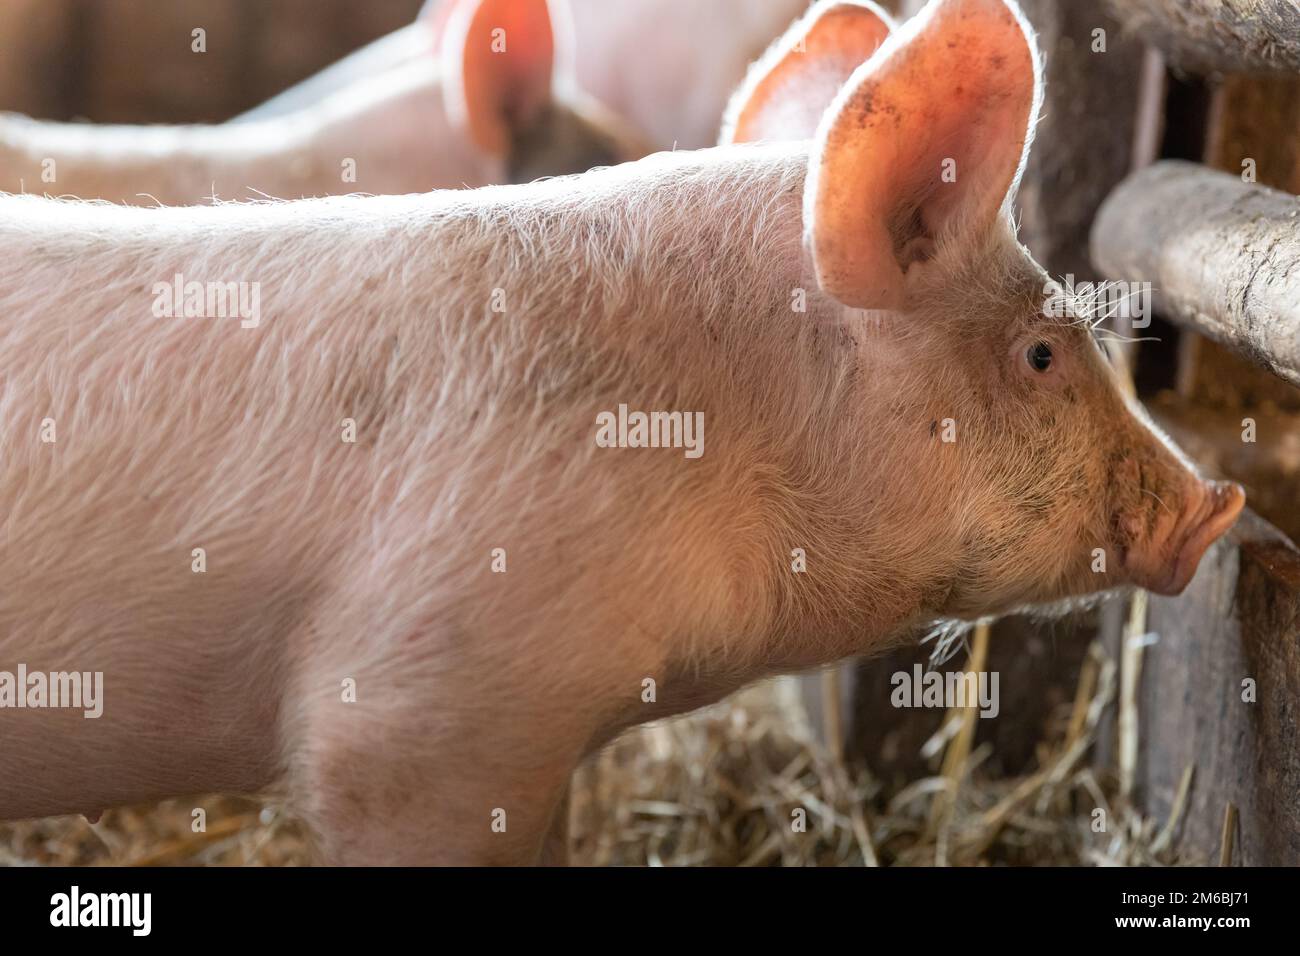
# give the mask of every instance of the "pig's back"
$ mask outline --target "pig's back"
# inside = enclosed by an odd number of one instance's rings
[[[22,425],[6,432],[0,499],[16,507],[9,525],[19,538],[39,541],[49,517],[44,505],[74,510],[138,552],[141,566],[120,571],[142,580],[206,540],[260,555],[240,568],[315,586],[377,528],[416,522],[450,554],[477,548],[501,528],[560,507],[559,496],[617,496],[573,480],[593,454],[594,415],[627,400],[696,402],[722,369],[701,357],[721,348],[707,316],[739,303],[753,329],[736,331],[734,341],[761,353],[767,312],[788,298],[784,258],[798,255],[799,151],[749,149],[734,155],[667,156],[569,180],[457,193],[192,209],[125,209],[10,197],[0,199],[0,333],[8,374],[0,400],[0,415]],[[175,279],[244,284],[259,289],[260,319],[247,329],[237,317],[158,317],[153,310]],[[58,431],[54,446],[37,441],[38,423],[48,416]],[[764,376],[734,361],[729,377]]]

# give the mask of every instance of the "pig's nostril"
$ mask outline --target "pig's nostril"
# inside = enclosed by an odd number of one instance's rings
[[[1226,481],[1215,481],[1213,485],[1213,493],[1216,500],[1216,511],[1225,508],[1231,508],[1237,512],[1244,506],[1245,498],[1244,488],[1236,482]]]
[[[1184,532],[1184,546],[1199,541],[1207,545],[1228,530],[1235,521],[1244,505],[1245,493],[1241,485],[1228,481],[1206,481],[1198,488],[1200,499],[1191,511],[1191,518]]]
[[[1221,525],[1225,531],[1236,519],[1244,507],[1246,498],[1244,488],[1236,482],[1219,481],[1212,483],[1211,497],[1212,501],[1211,513],[1207,520]]]

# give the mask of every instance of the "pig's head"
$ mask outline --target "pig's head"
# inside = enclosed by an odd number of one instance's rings
[[[445,106],[449,117],[485,156],[504,165],[504,181],[520,183],[546,176],[566,175],[637,158],[650,151],[637,135],[615,115],[579,90],[569,54],[571,32],[565,0],[430,0],[420,17],[434,32]]]
[[[1005,0],[934,0],[881,43],[889,21],[862,2],[821,3],[777,46],[737,96],[723,140],[812,138],[803,217],[808,265],[822,294],[812,317],[850,329],[870,376],[853,474],[860,493],[887,504],[888,523],[909,541],[891,541],[879,526],[859,529],[866,546],[904,556],[913,575],[931,580],[922,608],[938,616],[973,617],[1134,584],[1170,595],[1186,587],[1207,547],[1233,524],[1245,500],[1239,485],[1203,481],[1129,398],[1095,340],[1090,323],[1050,317],[1046,275],[1016,239],[1010,210],[1041,100],[1041,69],[1031,36],[1017,9]],[[879,506],[857,512],[880,516]]]

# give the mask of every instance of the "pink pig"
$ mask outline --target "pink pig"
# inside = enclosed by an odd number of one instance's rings
[[[581,89],[629,123],[640,136],[659,149],[695,149],[714,145],[722,112],[749,64],[808,7],[808,0],[549,0],[560,61],[571,65],[562,75],[574,78]],[[370,44],[334,66],[247,113],[240,119],[263,119],[299,110],[356,80],[403,63],[413,54],[401,36],[406,29]],[[457,6],[454,0],[427,0],[421,16],[439,23]]]
[[[0,708],[0,817],[48,815],[199,791],[283,789],[311,823],[327,860],[354,863],[519,863],[537,861],[575,764],[628,726],[702,705],[758,678],[878,650],[928,621],[995,614],[1131,584],[1177,594],[1243,505],[1240,487],[1203,481],[1123,394],[1088,329],[1044,314],[1045,274],[1016,240],[1009,210],[1039,103],[1039,62],[1016,8],[1003,0],[935,0],[898,31],[868,3],[819,3],[751,77],[730,114],[729,138],[773,141],[667,154],[575,177],[471,192],[153,210],[90,206],[26,197],[0,199],[0,339],[6,359],[0,480],[0,670],[102,672],[102,716],[67,708]],[[260,321],[213,317],[211,294],[188,316],[169,317],[173,280],[260,284]],[[686,421],[708,432],[699,457],[686,455]]]
[[[541,176],[568,174],[641,156],[648,150],[624,122],[577,89],[568,60],[556,55],[555,34],[547,0],[450,0],[439,23],[428,17],[373,44],[366,56],[349,58],[302,85],[316,94],[277,115],[214,126],[111,126],[38,121],[15,115],[0,116],[0,187],[8,191],[102,199],[140,205],[186,205],[219,198],[282,198],[353,193],[404,193],[532,180]],[[507,38],[494,46],[497,29]]]

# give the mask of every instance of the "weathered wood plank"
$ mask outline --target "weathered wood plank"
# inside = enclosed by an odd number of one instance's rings
[[[1143,665],[1138,800],[1147,812],[1164,817],[1187,767],[1195,766],[1196,776],[1179,844],[1208,863],[1218,859],[1226,806],[1235,807],[1233,863],[1296,863],[1300,845],[1296,793],[1296,643],[1300,560],[1268,525],[1252,516],[1208,557],[1193,586],[1180,599],[1151,598],[1148,626],[1161,637]],[[1176,389],[1157,395],[1151,411],[1206,473],[1243,482],[1253,509],[1293,535],[1300,534],[1300,428],[1300,392],[1290,379],[1276,377],[1258,366],[1259,349],[1250,347],[1244,357],[1201,335],[1197,325],[1181,328]],[[1214,178],[1232,193],[1259,195],[1248,179],[1285,191],[1273,194],[1291,207],[1281,232],[1295,234],[1294,201],[1288,194],[1300,187],[1300,85],[1294,76],[1231,77],[1215,85],[1203,140],[1203,161],[1229,175]],[[1145,276],[1161,290],[1174,275],[1237,307],[1246,325],[1254,318],[1247,308],[1254,284],[1276,281],[1274,249],[1267,246],[1243,266],[1253,281],[1230,287],[1233,238],[1220,236],[1222,258],[1201,260],[1185,249],[1181,260],[1167,250],[1147,250],[1166,272]],[[1170,220],[1190,210],[1184,204],[1146,210]],[[1257,682],[1254,703],[1243,698],[1243,679]],[[1176,230],[1178,223],[1161,222],[1158,226]]]
[[[1300,76],[1231,76],[1214,86],[1203,156],[1206,165],[1236,175],[1254,178],[1258,183],[1293,194],[1300,193]],[[1183,360],[1180,364],[1179,391],[1186,399],[1210,409],[1227,411],[1252,410],[1267,416],[1277,409],[1300,412],[1300,389],[1258,368],[1220,344],[1190,333],[1184,333]],[[1260,505],[1258,496],[1253,501],[1255,509],[1293,536],[1297,533],[1284,526],[1292,519]],[[1264,440],[1248,447],[1272,456],[1278,450]],[[1242,473],[1258,475],[1260,469],[1250,468]],[[1282,484],[1295,486],[1288,478]]]
[[[1278,71],[1289,72],[1300,70],[1300,13],[1294,0],[1109,0],[1109,6],[1132,34],[1159,48],[1177,69],[1194,73]]]
[[[72,27],[76,13],[70,0],[5,0],[0,6],[0,109],[56,119],[69,118],[70,104],[80,80],[78,62],[73,50]]]
[[[421,6],[421,0],[369,0],[365,3],[353,3],[346,0],[276,0],[272,3],[256,0],[248,41],[249,77],[247,91],[238,107],[241,111],[252,107],[317,72],[364,45],[415,20]]]
[[[1260,368],[1226,347],[1185,329],[1180,337],[1177,395],[1162,393],[1157,410],[1181,446],[1213,474],[1244,483],[1252,509],[1296,540],[1300,540],[1300,514],[1294,504],[1300,500],[1300,389]],[[1291,193],[1300,192],[1300,76],[1232,76],[1217,84],[1212,95],[1203,147],[1205,164],[1237,176],[1254,177],[1260,184]]]
[[[134,0],[104,0],[84,6],[86,52],[85,115],[99,122],[153,122],[177,119],[214,122],[228,118],[233,93],[240,89],[243,3],[208,4],[205,0],[178,0],[162,5]],[[194,30],[202,30],[205,52],[195,52]]]
[[[1210,128],[1207,132],[1204,161],[1212,167],[1238,175],[1248,174],[1261,184],[1292,193],[1300,192],[1300,76],[1228,76],[1215,87],[1211,107]]]
[[[1141,43],[1124,35],[1117,22],[1096,5],[1057,0],[1022,0],[1022,6],[1037,34],[1044,61],[1045,103],[1016,204],[1020,217],[1020,239],[1053,275],[1073,274],[1081,279],[1091,274],[1088,247],[1089,229],[1102,202],[1129,171],[1138,122],[1139,94],[1142,85],[1143,51]]]
[[[26,36],[67,6],[71,13],[54,23],[60,47],[55,56],[43,48],[38,53],[46,67],[35,76],[53,75],[59,82],[43,84],[69,104],[62,112],[103,122],[213,122],[228,119],[321,69],[368,42],[414,20],[421,0],[371,0],[363,5],[346,0],[232,0],[215,4],[207,0],[112,0],[67,4],[65,0],[12,0],[24,12],[17,36]],[[13,71],[33,69],[37,52],[15,48]],[[28,108],[31,100],[13,98],[0,107],[54,116],[57,110]],[[205,29],[206,53],[193,50],[192,30]],[[0,96],[4,95],[5,58],[0,57]],[[9,49],[8,37],[0,35],[0,53]],[[9,4],[6,0],[0,24],[6,24]]]
[[[1163,161],[1136,173],[1119,186],[1102,207],[1092,232],[1093,260],[1109,278],[1152,282],[1156,307],[1162,314],[1233,347],[1293,384],[1300,384],[1300,198],[1185,162]]]
[[[1194,783],[1175,845],[1209,863],[1217,858],[1225,806],[1229,801],[1239,809],[1234,865],[1300,865],[1300,746],[1296,746],[1300,711],[1300,553],[1261,520],[1248,515],[1231,537],[1213,547],[1188,590],[1180,598],[1151,597],[1149,627],[1159,641],[1148,649],[1142,674],[1138,796],[1148,812],[1166,819],[1185,768],[1194,766]]]

